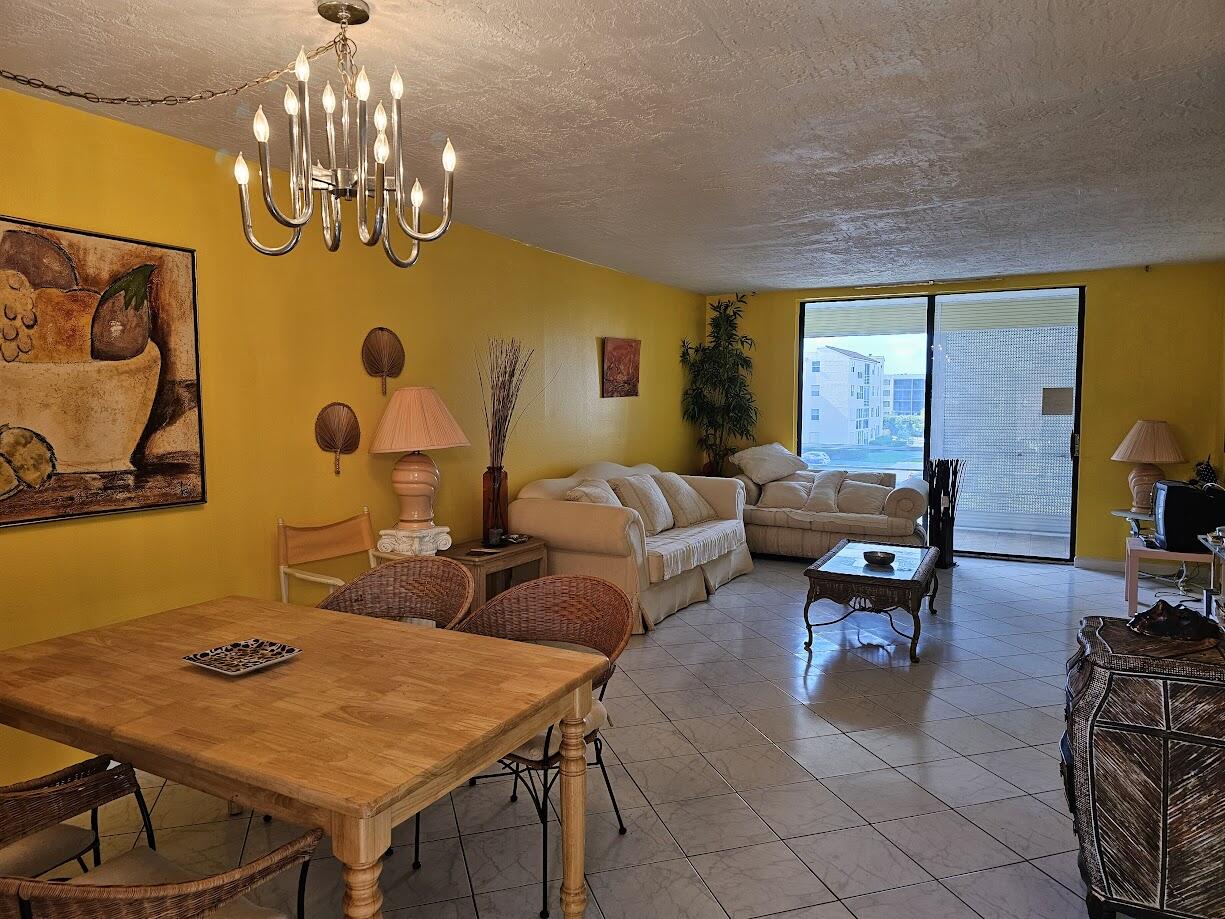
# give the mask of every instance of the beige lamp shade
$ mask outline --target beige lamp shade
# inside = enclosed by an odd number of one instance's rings
[[[1150,514],[1153,509],[1153,494],[1155,483],[1164,478],[1164,472],[1157,463],[1185,463],[1184,457],[1167,423],[1163,421],[1141,420],[1136,422],[1112,456],[1112,460],[1134,463],[1127,481],[1132,492],[1132,512]]]
[[[400,503],[400,518],[397,529],[415,531],[434,527],[433,503],[440,478],[438,467],[431,458],[422,451],[455,447],[470,446],[469,441],[435,390],[428,387],[405,387],[396,390],[389,401],[369,448],[371,453],[404,453],[392,470],[392,485]]]
[[[1134,425],[1112,456],[1112,460],[1136,463],[1180,463],[1186,461],[1168,424],[1163,421],[1139,420]]]
[[[402,387],[393,392],[369,447],[370,453],[410,452],[466,446],[470,446],[470,442],[436,391],[429,387]]]

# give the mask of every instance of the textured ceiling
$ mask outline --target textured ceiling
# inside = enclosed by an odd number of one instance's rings
[[[459,151],[456,214],[462,221],[573,256],[699,291],[877,283],[1199,259],[1225,255],[1225,33],[1222,0],[417,0],[374,0],[374,19],[352,32],[379,96],[394,63],[404,76],[411,148],[428,189],[437,187],[437,152],[448,133]],[[0,47],[0,67],[105,93],[158,94],[224,86],[266,71],[331,36],[309,0],[263,0],[233,4],[144,0],[60,0],[23,6]],[[250,115],[258,101],[278,112],[281,90],[271,86],[246,96],[168,109],[104,108],[104,113],[222,150],[252,149]],[[283,119],[273,118],[274,142],[284,143]]]

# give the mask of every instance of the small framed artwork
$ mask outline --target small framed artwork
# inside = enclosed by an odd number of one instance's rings
[[[601,398],[623,397],[635,397],[639,395],[639,385],[641,340],[607,337],[603,339],[602,360]]]
[[[205,502],[204,461],[200,398],[194,250],[51,226],[0,216],[0,526]]]

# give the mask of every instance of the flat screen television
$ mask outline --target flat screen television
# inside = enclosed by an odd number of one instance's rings
[[[1163,481],[1156,482],[1154,489],[1155,544],[1162,550],[1184,552],[1203,552],[1205,547],[1198,541],[1198,536],[1206,534],[1225,524],[1225,490],[1217,488],[1203,489],[1178,481]]]

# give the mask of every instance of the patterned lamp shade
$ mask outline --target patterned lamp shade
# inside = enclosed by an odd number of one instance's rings
[[[1185,462],[1185,458],[1167,423],[1163,421],[1139,420],[1134,425],[1112,456],[1112,460],[1136,463],[1178,463]]]
[[[468,439],[435,390],[429,387],[406,387],[395,390],[389,401],[369,448],[371,453],[400,453],[466,446],[470,445]]]

